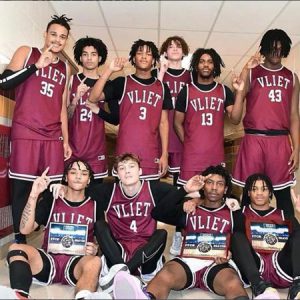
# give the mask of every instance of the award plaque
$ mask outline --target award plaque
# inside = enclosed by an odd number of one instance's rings
[[[219,257],[227,257],[228,253],[228,249],[229,235],[217,233],[218,234],[204,233],[193,233],[185,235],[184,240],[182,244],[181,255],[183,257],[188,257],[204,259],[213,259],[218,256]]]
[[[59,254],[78,255],[85,255],[85,248],[87,240],[88,229],[88,225],[82,224],[77,224],[55,223],[51,222],[49,225],[48,248],[49,253]]]
[[[290,223],[284,222],[281,224],[268,223],[259,221],[253,221],[253,219],[250,223],[249,220],[246,225],[246,229],[248,238],[250,240],[253,247],[258,253],[271,253],[275,251],[280,251],[284,246],[289,236]]]

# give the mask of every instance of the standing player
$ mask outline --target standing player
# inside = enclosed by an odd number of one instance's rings
[[[141,158],[142,174],[141,178],[151,180],[157,180],[166,173],[168,161],[168,114],[167,110],[172,108],[171,97],[168,87],[155,78],[151,74],[151,70],[156,64],[159,58],[158,48],[151,41],[137,40],[132,46],[129,60],[136,69],[135,74],[124,77],[118,77],[109,84],[104,87],[106,82],[112,73],[122,70],[126,61],[125,59],[114,59],[97,82],[91,92],[89,99],[90,102],[96,102],[103,98],[106,102],[118,101],[120,123],[117,141],[116,154],[119,155],[127,152],[131,152],[136,154]],[[161,148],[159,142],[159,135],[161,140]]]
[[[241,76],[245,83],[245,88],[241,98],[247,97],[246,106],[246,111],[243,123],[245,131],[245,135],[242,140],[233,173],[233,182],[238,185],[244,186],[246,178],[251,174],[259,172],[263,173],[269,176],[273,182],[277,204],[277,208],[282,209],[289,215],[293,216],[293,206],[290,194],[290,186],[295,183],[294,172],[298,169],[299,157],[299,83],[298,76],[282,65],[282,58],[287,57],[290,51],[291,45],[291,41],[288,35],[281,29],[273,29],[266,32],[263,37],[260,44],[260,52],[250,59],[246,66],[243,69]],[[260,65],[260,54],[264,56],[264,63]]]
[[[191,82],[191,73],[182,67],[182,60],[184,56],[188,55],[189,51],[189,47],[184,39],[178,36],[171,36],[164,41],[160,49],[160,55],[163,55],[160,64],[160,69],[152,73],[160,80],[168,85],[172,98],[172,105],[173,109],[169,111],[168,116],[169,123],[168,158],[168,163],[169,167],[168,170],[173,176],[173,185],[176,186],[180,168],[182,157],[183,145],[176,134],[173,126],[174,120],[175,106],[178,94],[184,85]],[[173,255],[177,255],[179,251],[182,239],[181,231],[180,227],[176,229],[170,249],[170,253]]]
[[[254,283],[256,288],[252,288],[254,295],[260,294],[267,286],[272,286],[276,288],[285,288],[289,287],[289,295],[288,299],[299,299],[300,293],[300,261],[299,257],[300,237],[300,227],[297,219],[293,216],[286,216],[283,210],[277,209],[270,206],[270,202],[273,194],[273,188],[272,183],[268,176],[258,173],[252,175],[247,178],[245,185],[246,200],[247,204],[243,208],[243,212],[250,238],[251,230],[250,224],[253,222],[264,224],[283,224],[286,220],[290,220],[291,226],[289,236],[281,250],[273,251],[267,253],[261,249],[254,250],[253,246],[249,243],[245,236],[241,237],[239,233],[235,233],[232,238],[233,258],[237,264],[241,272],[253,286]],[[269,297],[266,298],[267,294],[265,292],[265,299],[280,299],[276,289],[268,288]],[[293,198],[296,210],[299,215],[300,209],[300,199],[293,194]],[[272,242],[274,248],[277,243]],[[275,237],[278,242],[280,238]],[[267,226],[262,229],[266,230]]]
[[[72,149],[72,159],[82,159],[90,164],[94,173],[95,182],[101,182],[103,177],[106,177],[108,173],[107,168],[105,133],[104,120],[107,120],[107,115],[103,108],[103,103],[99,103],[96,107],[97,112],[100,118],[94,116],[92,112],[86,105],[86,101],[89,97],[90,91],[100,76],[98,72],[98,67],[105,63],[107,55],[107,47],[101,40],[89,37],[78,39],[74,46],[74,56],[75,60],[83,69],[82,73],[74,75],[70,79],[68,115],[69,119],[69,135],[70,145]]]
[[[232,212],[224,202],[231,189],[231,177],[225,169],[221,166],[211,166],[202,172],[202,176],[196,175],[189,180],[181,189],[177,190],[172,199],[165,199],[158,204],[152,211],[152,216],[158,220],[175,225],[179,225],[184,228],[187,236],[208,234],[212,236],[216,234],[222,234],[228,242],[230,235],[233,231],[243,231],[241,215],[240,211]],[[171,290],[181,290],[193,288],[199,288],[204,290],[213,292],[218,295],[223,296],[227,299],[249,299],[239,276],[238,271],[233,261],[223,256],[216,256],[209,259],[197,257],[195,253],[195,257],[178,257],[166,263],[162,269],[149,283],[143,292],[136,280],[124,272],[120,272],[116,275],[114,285],[114,293],[115,299],[167,299]],[[203,200],[203,204],[198,206],[193,214],[188,214],[183,211],[181,203],[184,196],[187,192],[197,191],[202,188],[201,192]]]
[[[229,118],[234,124],[238,124],[240,120],[240,112],[242,109],[242,101],[236,101],[234,104],[234,96],[230,89],[226,86],[215,81],[214,78],[221,74],[221,67],[224,67],[224,63],[218,53],[213,49],[198,48],[194,53],[191,60],[190,68],[196,81],[183,87],[178,96],[176,107],[174,122],[175,129],[178,136],[184,145],[183,155],[178,182],[180,184],[185,184],[188,179],[202,171],[210,165],[214,165],[224,163],[224,112],[226,111]]]
[[[44,285],[55,283],[61,283],[75,286],[76,299],[82,299],[89,296],[96,291],[98,283],[98,278],[101,267],[101,259],[96,255],[98,248],[94,241],[94,224],[96,220],[96,214],[100,214],[99,210],[96,210],[96,202],[89,197],[85,197],[85,189],[92,179],[92,171],[89,165],[82,161],[78,160],[66,165],[63,178],[63,182],[67,184],[66,190],[64,198],[58,197],[53,197],[51,193],[46,189],[50,182],[50,178],[47,176],[48,168],[43,172],[42,176],[35,179],[26,205],[21,218],[20,231],[24,234],[29,234],[40,225],[45,225],[44,241],[41,250],[29,245],[17,244],[12,244],[9,248],[7,259],[9,264],[10,282],[11,286],[17,293],[20,297],[29,297],[29,291],[33,278],[36,283]],[[84,255],[80,254],[76,255],[66,251],[71,248],[74,241],[70,236],[71,232],[64,233],[65,235],[61,240],[61,244],[56,244],[57,250],[53,247],[50,248],[51,243],[50,234],[54,237],[58,238],[59,234],[58,228],[61,228],[61,233],[74,224],[78,224],[86,227],[87,242],[84,250]],[[77,230],[77,240],[79,231],[84,229]],[[61,245],[65,244],[65,248]]]
[[[152,71],[152,74],[160,80],[168,85],[172,98],[172,105],[173,109],[169,111],[168,115],[169,125],[168,155],[168,163],[169,167],[168,170],[173,176],[173,184],[176,185],[177,183],[182,155],[183,146],[173,128],[175,107],[177,96],[179,92],[185,84],[191,82],[191,76],[190,72],[182,67],[182,60],[184,56],[188,55],[189,51],[189,47],[184,39],[178,36],[171,36],[164,41],[160,49],[160,54],[162,58],[160,62],[160,68]]]
[[[68,159],[71,155],[68,138],[66,97],[69,69],[65,63],[59,59],[58,55],[65,48],[70,28],[69,23],[70,19],[63,16],[53,16],[47,27],[45,34],[45,42],[42,49],[25,46],[18,48],[4,73],[1,88],[15,88],[15,94],[16,104],[12,124],[10,165],[9,174],[12,185],[12,207],[13,223],[16,242],[26,242],[26,238],[19,233],[20,218],[33,181],[49,165],[49,176],[50,180],[59,180],[62,176],[64,165],[64,158]]]

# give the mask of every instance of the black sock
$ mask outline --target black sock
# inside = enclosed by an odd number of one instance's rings
[[[16,260],[10,263],[9,264],[9,270],[10,284],[12,289],[23,291],[28,294],[29,294],[29,290],[32,282],[32,274],[30,266],[28,262],[23,261],[19,260]]]

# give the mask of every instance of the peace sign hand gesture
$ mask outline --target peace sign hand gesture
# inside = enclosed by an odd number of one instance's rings
[[[44,68],[51,64],[53,59],[53,52],[52,54],[51,50],[54,45],[52,43],[47,49],[43,51],[37,62],[35,64],[38,69]]]
[[[260,64],[263,63],[264,59],[262,55],[261,56],[260,51],[261,47],[259,47],[255,54],[250,58],[246,65],[247,68],[250,69],[254,68]]]

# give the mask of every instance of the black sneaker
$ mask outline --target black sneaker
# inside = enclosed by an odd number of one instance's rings
[[[265,281],[262,280],[260,281],[256,284],[255,285],[251,285],[252,295],[252,300],[255,296],[256,297],[261,294],[265,292],[264,291],[268,288],[272,287],[271,283],[269,283]]]
[[[300,299],[300,282],[296,282],[295,284],[295,282],[290,286],[288,294],[288,298],[286,299]]]

